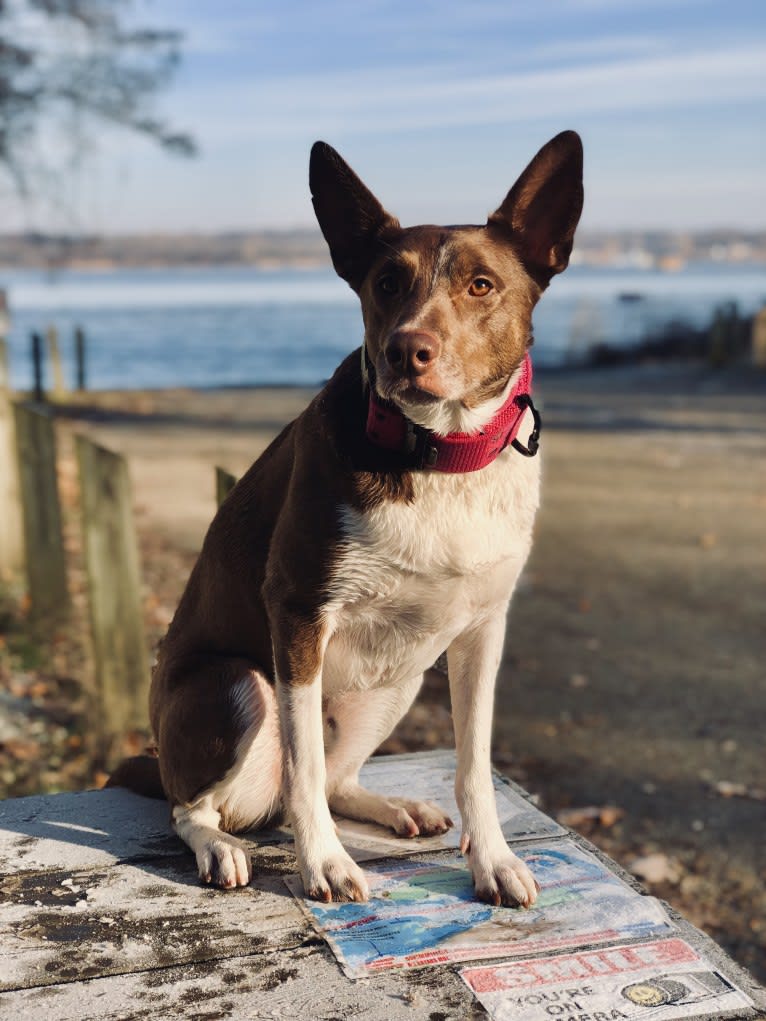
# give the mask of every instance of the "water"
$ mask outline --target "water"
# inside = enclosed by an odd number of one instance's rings
[[[105,272],[0,270],[0,287],[6,288],[13,318],[9,347],[12,386],[30,387],[29,333],[56,324],[67,380],[73,381],[73,332],[76,325],[84,327],[88,339],[87,384],[93,388],[209,387],[222,385],[315,384],[327,378],[345,354],[361,342],[362,320],[355,294],[329,270],[264,270],[247,267],[208,267],[175,269],[130,269]],[[535,364],[550,366],[581,358],[594,342],[627,343],[637,340],[648,330],[677,317],[699,326],[707,323],[716,304],[734,299],[743,314],[750,314],[766,301],[766,273],[763,267],[703,266],[675,273],[574,267],[554,281],[535,313]],[[641,295],[639,301],[620,300],[625,295]]]

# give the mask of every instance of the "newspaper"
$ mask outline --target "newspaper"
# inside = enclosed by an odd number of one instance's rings
[[[671,1021],[708,1015],[720,1020],[753,1005],[752,1001],[692,947],[679,937],[635,945],[584,951],[558,956],[461,969],[461,976],[494,1021],[550,1021],[551,1017],[576,1018],[580,1021],[605,1021],[613,1019],[643,1019],[647,1021]]]
[[[440,806],[455,825],[444,834],[412,838],[400,837],[382,826],[334,816],[339,836],[346,850],[357,861],[417,853],[456,849],[460,844],[461,820],[454,796],[455,764],[454,752],[446,751],[416,758],[399,756],[373,758],[362,768],[360,780],[370,790],[388,797],[402,797],[433,802]],[[511,787],[496,774],[493,778],[498,816],[506,839],[512,841],[563,836],[566,830]],[[260,830],[254,838],[260,842],[293,840],[290,828],[286,824],[276,830]]]
[[[431,801],[439,805],[454,822],[454,827],[442,835],[431,837],[403,838],[380,826],[337,817],[338,834],[345,847],[358,860],[374,855],[378,857],[452,849],[460,845],[461,821],[454,794],[455,767],[453,754],[416,761],[396,758],[373,760],[363,768],[360,780],[370,790],[392,796]],[[566,831],[511,787],[500,776],[494,776],[495,796],[499,820],[507,841],[564,835]]]
[[[326,938],[347,976],[355,978],[385,970],[495,958],[510,958],[594,944],[633,941],[672,933],[674,929],[659,902],[639,894],[611,873],[599,860],[567,839],[516,846],[514,850],[530,866],[542,889],[532,909],[493,907],[476,899],[469,870],[459,854],[420,857],[416,860],[389,859],[370,864],[364,869],[372,890],[370,902],[321,904],[303,898],[299,877],[286,880],[320,933]]]

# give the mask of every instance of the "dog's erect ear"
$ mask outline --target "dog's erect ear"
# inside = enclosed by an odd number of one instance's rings
[[[398,221],[392,217],[334,149],[324,142],[316,142],[311,149],[309,177],[313,205],[320,227],[329,247],[336,272],[358,292],[373,259],[375,240],[385,228],[398,228]]]
[[[511,229],[515,246],[531,273],[544,287],[553,275],[566,269],[572,249],[575,230],[582,210],[583,200],[583,150],[579,135],[573,131],[564,131],[553,138],[538,152],[513,186],[499,208],[489,217],[489,223],[503,224]]]

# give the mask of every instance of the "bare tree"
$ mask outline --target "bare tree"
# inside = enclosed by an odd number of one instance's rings
[[[103,121],[143,134],[173,153],[192,156],[196,147],[190,135],[175,130],[153,114],[154,101],[176,67],[179,57],[180,33],[170,30],[133,27],[130,20],[130,0],[0,0],[0,164],[22,193],[31,191],[30,183],[43,169],[60,166],[62,155],[74,156],[89,123]],[[51,137],[56,137],[57,158],[51,159]]]

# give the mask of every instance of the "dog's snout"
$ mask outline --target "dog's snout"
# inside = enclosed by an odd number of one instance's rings
[[[408,375],[419,376],[425,374],[432,366],[440,354],[440,343],[434,335],[423,331],[405,330],[399,330],[390,337],[385,348],[385,357],[388,364],[394,371],[402,375]]]

